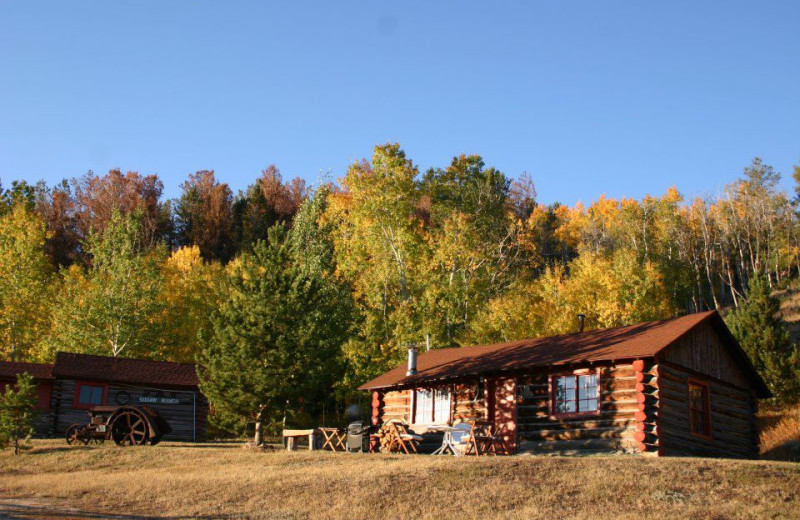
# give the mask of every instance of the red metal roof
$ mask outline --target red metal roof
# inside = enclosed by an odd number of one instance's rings
[[[508,372],[531,368],[652,357],[673,343],[686,333],[704,321],[711,319],[716,327],[722,327],[727,336],[732,339],[717,311],[709,311],[666,320],[649,322],[628,326],[597,330],[580,333],[478,346],[432,350],[419,355],[417,363],[417,375],[406,376],[407,365],[402,365],[362,385],[359,389],[368,390],[391,387],[411,386],[435,380],[456,379],[467,376]],[[767,393],[766,387],[740,348],[733,340],[737,356],[745,356],[742,361]]]
[[[0,362],[0,379],[15,379],[17,374],[26,373],[30,374],[33,378],[39,380],[52,379],[52,364],[33,363],[23,362]]]
[[[186,364],[115,357],[111,357],[59,352],[52,370],[52,375],[59,378],[82,379],[144,385],[184,387],[196,387],[199,383],[194,364]]]

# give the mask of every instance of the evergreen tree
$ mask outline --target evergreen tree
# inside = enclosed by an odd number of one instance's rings
[[[38,415],[36,387],[32,377],[26,373],[17,375],[16,385],[5,385],[5,392],[0,392],[0,448],[13,446],[15,455],[19,455],[21,446],[34,432],[34,425]]]
[[[783,402],[796,401],[800,395],[800,355],[790,339],[789,333],[780,319],[780,303],[770,292],[768,284],[763,275],[754,275],[750,278],[746,300],[727,317],[727,325],[742,347],[747,352],[755,367],[766,381],[778,401]]]
[[[320,277],[304,273],[292,259],[283,226],[277,225],[269,231],[269,243],[257,241],[251,253],[246,253],[229,265],[227,297],[212,318],[212,330],[199,357],[202,390],[212,403],[218,425],[230,431],[240,431],[248,420],[256,421],[256,444],[263,443],[263,428],[275,427],[288,412],[304,412],[314,416],[318,408],[330,395],[334,384],[341,376],[340,348],[348,326],[336,297]]]

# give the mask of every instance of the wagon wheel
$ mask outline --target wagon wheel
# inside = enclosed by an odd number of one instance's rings
[[[73,424],[68,427],[65,433],[66,442],[69,445],[77,444],[79,442],[85,442],[82,436],[80,435],[82,431],[84,426],[81,424]]]
[[[131,445],[142,445],[146,443],[148,439],[148,426],[146,420],[142,414],[134,410],[125,410],[117,415],[114,419],[111,429],[112,437],[115,443],[120,446]]]

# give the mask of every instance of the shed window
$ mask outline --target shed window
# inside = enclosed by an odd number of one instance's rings
[[[689,418],[691,433],[702,436],[711,437],[710,396],[709,387],[707,384],[689,380],[688,384],[689,394]]]
[[[438,424],[447,423],[450,418],[450,391],[447,389],[419,389],[414,392],[414,412],[412,422],[416,424]]]
[[[79,408],[88,408],[93,406],[105,404],[107,389],[107,385],[98,384],[82,383],[80,382],[76,384],[74,407]]]
[[[553,376],[551,380],[552,398],[552,414],[559,415],[598,412],[598,387],[597,374],[592,374],[576,374]]]

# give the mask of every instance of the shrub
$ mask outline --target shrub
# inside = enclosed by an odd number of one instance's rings
[[[23,373],[18,375],[15,385],[6,385],[5,390],[0,397],[0,447],[14,446],[15,455],[19,455],[21,444],[27,441],[34,432],[34,424],[38,414],[36,408],[37,403],[36,386],[30,374]]]

